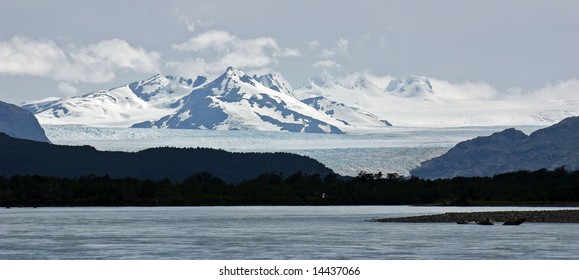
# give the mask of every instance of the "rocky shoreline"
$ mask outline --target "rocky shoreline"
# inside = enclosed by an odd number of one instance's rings
[[[491,219],[497,222],[502,222],[513,221],[521,219],[525,219],[525,222],[538,223],[579,223],[579,210],[545,210],[543,211],[519,211],[475,212],[450,212],[442,214],[404,217],[392,218],[372,219],[371,222],[402,223],[460,223],[480,221],[486,219]]]

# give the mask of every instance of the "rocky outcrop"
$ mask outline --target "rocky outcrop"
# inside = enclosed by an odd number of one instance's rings
[[[44,131],[35,117],[32,113],[15,105],[0,101],[0,131],[12,137],[17,138],[31,140],[41,142],[49,142],[49,140],[46,136]]]
[[[518,218],[520,219],[511,220],[504,222],[503,225],[519,225],[525,222],[526,220],[526,218]]]
[[[451,178],[459,176],[465,177],[484,176],[492,176],[497,174],[522,170],[554,169],[561,166],[565,166],[567,170],[579,170],[579,117],[570,117],[550,127],[536,131],[528,136],[522,132],[512,128],[484,137],[480,137],[459,143],[445,154],[439,157],[424,162],[418,167],[411,171],[411,175],[423,178]]]
[[[374,222],[389,222],[418,223],[452,223],[465,224],[469,221],[480,221],[486,219],[491,219],[498,222],[505,222],[512,221],[538,223],[579,223],[579,210],[548,210],[544,211],[507,211],[485,212],[451,212],[442,214],[393,218],[373,219]]]

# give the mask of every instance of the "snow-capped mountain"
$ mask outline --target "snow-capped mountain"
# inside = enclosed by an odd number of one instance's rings
[[[371,113],[363,111],[357,108],[348,106],[343,103],[332,101],[322,96],[303,99],[305,100],[301,101],[320,111],[343,123],[344,125],[352,127],[377,127],[392,126],[392,124],[385,120],[380,120],[378,117]]]
[[[481,90],[477,84],[470,83],[458,84],[421,76],[393,79],[389,76],[383,77],[361,74],[354,80],[352,75],[341,83],[327,71],[322,71],[304,83],[296,91],[279,73],[252,77],[234,68],[228,68],[224,74],[212,81],[204,77],[192,79],[160,75],[108,90],[102,90],[76,97],[52,98],[26,103],[21,106],[35,114],[41,124],[75,124],[108,127],[147,127],[213,129],[251,129],[271,131],[319,132],[336,133],[383,128],[389,125],[416,127],[435,127],[549,125],[569,116],[579,115],[579,111],[575,101],[558,98],[532,100],[509,98],[496,93],[491,87]]]
[[[42,124],[77,124],[93,126],[124,127],[141,127],[208,129],[228,130],[235,129],[246,129],[272,131],[339,133],[355,129],[359,126],[378,126],[383,127],[390,125],[372,114],[345,104],[322,98],[308,100],[306,104],[296,98],[290,85],[279,73],[252,77],[239,70],[229,67],[224,74],[212,81],[200,76],[195,80],[158,74],[148,79],[108,90],[103,90],[76,97],[52,98],[23,104],[22,107],[34,113]],[[323,72],[309,81],[313,89],[317,89],[331,87],[335,89],[344,88],[329,73]]]
[[[254,75],[253,78],[254,79],[263,85],[271,89],[288,95],[293,96],[293,90],[291,86],[288,81],[284,79],[282,75],[278,73],[274,73],[272,74],[268,74],[260,76]]]
[[[194,89],[195,82],[190,79],[181,78],[170,76],[165,76],[158,74],[148,79],[108,90],[103,90],[76,97],[52,98],[26,103],[20,106],[34,113],[42,124],[78,124],[96,126],[124,127],[153,118],[161,117],[174,112],[178,109],[177,101]],[[197,81],[204,79],[200,77]]]
[[[374,91],[379,90],[379,87],[367,78],[365,74],[360,74],[356,79],[353,84],[352,89],[363,90],[372,90]]]
[[[411,97],[426,96],[429,94],[434,94],[434,92],[430,81],[426,77],[416,76],[411,75],[404,79],[400,78],[392,80],[387,86],[386,91],[402,96],[407,97]]]
[[[242,71],[229,67],[226,72],[212,82],[194,90],[188,95],[179,100],[180,108],[176,113],[166,115],[160,118],[136,124],[132,127],[186,128],[199,129],[234,130],[247,129],[273,131],[308,132],[323,133],[344,133],[339,127],[344,125],[332,118],[301,102],[291,95],[271,88],[274,79],[269,79],[265,86]],[[275,85],[276,89],[280,89],[280,85]]]
[[[313,90],[321,88],[329,89],[332,88],[342,88],[342,85],[338,82],[336,78],[331,75],[328,71],[324,70],[323,70],[302,84],[301,88],[304,89],[309,90]]]
[[[365,127],[372,127],[377,128],[381,127],[392,126],[392,124],[363,109],[358,108],[360,104],[352,100],[359,98],[358,101],[363,100],[364,91],[372,91],[379,88],[368,80],[362,75],[357,79],[354,86],[355,90],[350,89],[343,86],[328,72],[324,70],[319,73],[304,83],[299,89],[294,92],[294,96],[298,97],[301,101],[339,121],[349,129],[353,129]],[[342,102],[336,100],[346,100]]]

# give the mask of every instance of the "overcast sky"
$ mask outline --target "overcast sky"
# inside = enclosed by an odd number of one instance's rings
[[[544,87],[548,84],[579,78],[579,1],[462,1],[383,1],[294,1],[251,0],[247,1],[194,1],[165,0],[151,1],[93,0],[88,1],[68,0],[49,1],[13,0],[0,0],[0,100],[14,103],[54,96],[71,96],[121,85],[160,73],[194,77],[198,75],[216,76],[230,65],[248,72],[279,71],[296,89],[303,81],[325,68],[338,77],[357,72],[367,72],[377,76],[405,77],[410,74],[427,76],[456,83],[482,82],[504,92],[513,87],[528,90]]]

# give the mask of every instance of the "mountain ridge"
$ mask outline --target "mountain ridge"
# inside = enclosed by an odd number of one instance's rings
[[[543,168],[552,169],[563,166],[571,170],[579,170],[579,116],[567,118],[556,124],[546,128],[535,131],[528,136],[522,132],[512,128],[483,137],[479,137],[461,142],[441,156],[424,162],[410,172],[412,176],[434,179],[439,178],[450,178],[460,176],[466,177],[481,176],[492,176],[496,174],[522,170],[532,171]]]
[[[472,83],[453,85],[447,82],[426,77],[409,75],[405,78],[377,77],[363,73],[339,81],[325,69],[295,89],[278,73],[251,76],[244,73],[237,81],[238,85],[245,85],[243,92],[232,92],[230,88],[212,87],[211,100],[205,100],[193,97],[185,97],[215,81],[201,75],[194,79],[159,74],[144,80],[107,90],[102,90],[80,96],[48,99],[23,103],[22,107],[34,113],[42,124],[75,124],[108,127],[145,127],[215,129],[252,129],[272,131],[312,132],[325,133],[344,133],[384,129],[388,124],[411,127],[437,127],[550,125],[567,117],[579,114],[579,110],[572,102],[562,103],[557,100],[531,100],[521,103],[492,92],[492,88],[487,88],[482,92],[475,92],[479,87]],[[186,101],[201,101],[198,105],[188,104],[198,110],[210,113],[207,120],[199,120],[204,116],[199,113],[194,114],[197,121],[177,125],[181,118],[190,119],[183,107]],[[273,102],[258,102],[262,96],[272,97]],[[244,97],[250,92],[255,98],[249,102],[243,101]],[[349,112],[339,117],[331,111]],[[316,112],[304,107],[312,107]],[[210,106],[201,109],[201,105]],[[205,97],[211,96],[207,91]]]
[[[7,103],[0,101],[0,131],[15,138],[25,139],[42,142],[50,142],[46,135],[44,130],[40,125],[37,119],[32,113],[13,104]]]
[[[0,176],[29,175],[52,176],[68,178],[91,175],[102,176],[108,175],[112,178],[130,178],[160,180],[167,178],[176,181],[181,181],[193,174],[207,172],[224,180],[231,183],[238,183],[244,180],[253,179],[265,173],[279,174],[286,177],[298,172],[306,174],[319,174],[323,176],[333,173],[333,171],[317,161],[308,157],[295,154],[283,153],[235,153],[207,148],[156,148],[148,149],[134,153],[126,152],[113,152],[99,151],[90,146],[63,146],[42,142],[13,138],[4,133],[0,133]]]
[[[360,125],[386,127],[389,122],[383,122],[371,114],[343,104],[339,105],[340,109],[349,113],[341,115],[339,121],[335,116],[297,99],[289,83],[278,73],[251,76],[233,67],[228,67],[222,75],[210,81],[206,77],[198,76],[196,80],[158,74],[146,79],[108,90],[103,90],[74,97],[44,100],[23,104],[22,107],[32,112],[46,124],[77,124],[93,126],[110,126],[140,128],[207,129],[218,130],[232,130],[247,129],[252,130],[342,134]],[[331,76],[326,72],[326,78]]]

